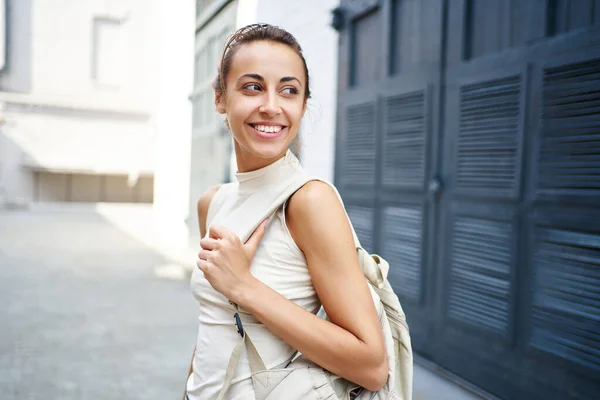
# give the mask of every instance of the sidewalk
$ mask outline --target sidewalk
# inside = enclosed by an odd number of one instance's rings
[[[413,395],[413,400],[497,400],[494,398],[486,395],[478,390],[476,387],[472,387],[473,391],[467,389],[439,374],[434,372],[435,366],[427,361],[422,359],[417,356],[415,359],[414,368]],[[465,383],[465,386],[470,387],[469,383]]]

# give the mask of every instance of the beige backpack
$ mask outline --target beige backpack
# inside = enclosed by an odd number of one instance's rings
[[[377,310],[384,336],[389,362],[389,374],[387,384],[378,392],[370,392],[352,383],[323,369],[298,353],[285,368],[267,370],[251,339],[243,329],[239,320],[238,330],[243,337],[235,348],[230,359],[224,383],[217,400],[224,400],[231,384],[243,347],[246,346],[251,371],[254,390],[257,400],[301,400],[334,399],[381,400],[387,399],[402,400],[412,400],[413,358],[408,326],[398,298],[387,279],[390,265],[378,255],[371,255],[362,247],[352,227],[358,257]],[[286,187],[277,191],[263,191],[254,199],[249,199],[266,205],[263,215],[257,216],[255,226],[235,226],[236,222],[241,220],[233,216],[231,229],[245,242],[257,226],[289,199],[292,194],[309,181],[318,179],[305,176],[292,178]],[[326,182],[331,186],[342,200],[334,186]]]

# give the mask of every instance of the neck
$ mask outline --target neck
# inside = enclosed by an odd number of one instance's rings
[[[234,140],[234,150],[235,150],[238,172],[243,173],[252,171],[260,169],[265,167],[284,157],[287,151],[287,148],[280,154],[274,157],[270,158],[262,158],[255,155],[244,149]]]

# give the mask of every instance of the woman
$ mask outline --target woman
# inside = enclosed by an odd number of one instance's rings
[[[244,205],[243,196],[266,189],[266,185],[284,177],[277,173],[285,166],[302,170],[288,147],[296,137],[310,96],[308,69],[300,47],[292,35],[277,27],[261,24],[242,28],[232,36],[225,49],[214,86],[216,107],[219,113],[224,114],[233,137],[238,170],[238,183],[210,189],[198,200],[198,215],[202,240],[197,267],[192,276],[192,289],[200,304],[200,323],[197,342],[186,390],[189,400],[216,399],[223,383],[229,359],[240,338],[232,320],[232,302],[239,305],[246,330],[254,342],[267,368],[284,367],[297,350],[316,364],[371,391],[378,391],[388,378],[388,360],[378,316],[357,258],[351,228],[335,190],[321,181],[310,181],[298,190],[269,220],[262,223],[245,243],[219,223],[222,218]],[[254,395],[247,358],[243,355],[226,398],[231,399],[253,399]],[[315,315],[322,304],[330,321]]]

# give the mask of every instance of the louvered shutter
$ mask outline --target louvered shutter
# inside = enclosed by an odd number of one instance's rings
[[[499,199],[516,199],[519,188],[519,173],[520,137],[519,132],[521,77],[517,75],[463,85],[459,91],[459,129],[456,147],[454,196],[460,198],[450,220],[449,289],[447,312],[450,318],[465,325],[506,338],[510,318],[511,276],[514,263],[513,242],[516,231],[510,213],[501,212],[502,206],[498,204]]]
[[[462,87],[460,93],[460,129],[458,137],[458,153],[456,167],[457,190],[461,192],[481,193],[492,195],[514,197],[518,188],[518,151],[519,139],[518,132],[520,109],[520,77],[510,77],[508,78],[469,85]]]
[[[425,91],[421,90],[388,97],[384,100],[384,123],[382,186],[388,190],[407,189],[421,191],[425,180],[426,164],[426,144],[427,139],[426,122]],[[380,228],[382,232],[381,253],[390,263],[390,280],[400,295],[418,302],[421,295],[422,275],[423,203],[410,204],[405,197],[397,199],[403,204],[383,205]]]
[[[370,103],[348,106],[347,113],[347,135],[343,153],[343,165],[344,169],[342,177],[343,184],[348,185],[368,185],[373,186],[375,183],[375,161],[376,153],[375,116],[375,105]]]
[[[533,232],[533,288],[531,334],[529,344],[533,347],[569,362],[573,365],[596,374],[600,373],[600,257],[600,59],[570,64],[544,69],[543,84],[539,152],[537,166],[537,192],[541,200],[545,200],[535,211]]]

